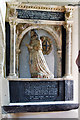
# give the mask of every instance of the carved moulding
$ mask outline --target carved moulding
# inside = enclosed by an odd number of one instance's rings
[[[70,12],[74,10],[74,6],[64,6],[50,5],[44,5],[32,4],[26,3],[26,4],[22,2],[23,3],[18,2],[12,3],[14,2],[7,2],[7,7],[11,9],[20,9],[33,10],[33,9],[36,10],[41,10],[48,11],[61,12],[65,12],[65,10],[69,12]]]
[[[65,8],[64,6],[50,5],[42,5],[34,4],[36,5],[27,3],[26,4],[22,2],[22,3],[17,2],[13,3],[11,2],[7,2],[7,6],[8,8],[12,8],[13,10],[13,8],[18,9],[25,9],[30,10],[28,9],[33,10],[31,9],[38,10],[45,10],[48,11],[46,10],[52,11],[50,10],[55,11],[58,12],[56,11],[64,12]]]
[[[62,43],[61,38],[62,36],[60,32],[59,34],[59,30],[61,33],[61,26],[55,26],[53,27],[54,29],[51,28],[51,26],[47,25],[38,25],[34,24],[36,25],[26,24],[21,24],[23,25],[19,24],[22,26],[27,26],[27,28],[24,27],[24,29],[22,28],[21,27],[21,31],[20,33],[22,33],[17,35],[16,46],[16,67],[17,65],[16,70],[18,76],[19,74],[19,54],[21,51],[20,50],[20,46],[22,41],[24,37],[27,33],[28,32],[32,29],[44,30],[50,34],[54,39],[56,44],[57,51],[58,61],[59,59],[58,64],[58,69],[57,73],[58,77],[61,77],[61,55],[62,51],[61,49]],[[58,27],[60,29],[58,30],[57,28],[57,30],[54,28]],[[19,29],[18,28],[20,28],[20,27],[17,27],[17,28],[17,32]]]

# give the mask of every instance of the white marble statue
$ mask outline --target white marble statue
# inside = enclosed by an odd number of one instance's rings
[[[26,45],[28,48],[30,55],[29,59],[29,63],[30,69],[31,77],[36,78],[54,78],[54,76],[49,69],[43,54],[42,51],[42,44],[41,39],[39,39],[38,35],[35,30],[31,30],[31,37],[30,44],[26,44]]]

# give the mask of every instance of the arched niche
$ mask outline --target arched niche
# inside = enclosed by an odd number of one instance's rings
[[[17,66],[16,64],[17,68],[16,66],[17,73],[20,78],[29,78],[31,77],[29,67],[29,52],[26,46],[25,47],[26,42],[28,45],[30,41],[30,33],[29,31],[33,29],[36,29],[38,33],[39,36],[42,37],[40,36],[45,36],[49,37],[52,42],[52,46],[53,46],[51,51],[50,54],[46,55],[44,55],[46,61],[50,70],[54,75],[54,77],[61,77],[61,63],[59,62],[61,58],[61,41],[59,36],[56,31],[50,28],[51,27],[44,26],[46,27],[40,26],[32,26],[27,28],[19,35],[18,40],[17,49],[16,54],[17,52],[16,56],[16,60]]]

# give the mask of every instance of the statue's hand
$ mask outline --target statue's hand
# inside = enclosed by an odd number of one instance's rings
[[[33,49],[33,47],[28,44],[25,45],[27,46],[29,50]]]
[[[37,46],[33,46],[33,49],[37,51],[39,50],[39,47]]]

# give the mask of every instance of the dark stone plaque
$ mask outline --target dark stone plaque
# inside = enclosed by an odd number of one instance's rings
[[[64,21],[65,19],[65,13],[63,12],[57,12],[47,11],[43,11],[31,10],[27,10],[17,9],[15,10],[19,13],[18,14],[17,18],[22,19],[32,19],[43,20],[47,20],[60,21]]]
[[[29,82],[9,82],[10,86],[10,90],[11,102],[37,102],[48,101],[52,101],[56,100],[56,99],[58,95],[58,84],[57,82],[53,82],[49,81],[49,82],[44,81],[40,82],[41,81],[37,82],[39,81],[35,82],[31,82],[27,81]],[[15,89],[15,94],[13,94],[13,92]]]
[[[73,81],[69,80],[71,81],[68,80],[66,81],[11,81],[9,82],[10,94],[10,101],[11,103],[30,102],[42,102],[57,101],[61,101],[72,100],[73,98]]]

